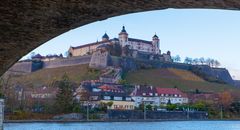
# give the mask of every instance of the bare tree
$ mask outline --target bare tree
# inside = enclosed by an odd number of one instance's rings
[[[214,61],[215,67],[219,67],[221,65],[219,61],[217,60]]]
[[[209,66],[211,66],[211,59],[209,58],[206,59],[206,64]]]
[[[194,58],[196,59],[193,59],[193,64],[197,65],[199,63],[199,59],[198,58]]]
[[[205,61],[204,57],[201,57],[200,59],[199,57],[199,61],[202,65],[205,64]]]
[[[173,57],[173,61],[176,62],[181,62],[181,57],[178,55],[177,55]]]
[[[188,64],[192,64],[192,58],[186,57],[184,61],[184,63]]]

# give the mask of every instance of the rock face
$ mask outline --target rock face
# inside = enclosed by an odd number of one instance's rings
[[[170,8],[203,8],[240,10],[240,0],[110,0],[74,0],[68,1],[64,0],[60,1],[54,0],[43,1],[33,0],[8,0],[0,3],[0,47],[0,75],[2,74],[12,65],[24,55],[45,42],[61,34],[77,27],[79,27],[92,22],[105,19],[111,17],[129,13]]]

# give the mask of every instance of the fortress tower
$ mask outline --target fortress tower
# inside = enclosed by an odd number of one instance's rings
[[[119,34],[119,42],[122,47],[126,46],[128,43],[128,34],[125,29],[125,26],[123,26],[121,32]]]
[[[152,38],[152,40],[153,50],[155,54],[160,54],[161,53],[159,48],[160,44],[159,46],[160,42],[159,44],[160,41],[157,35],[155,34]]]

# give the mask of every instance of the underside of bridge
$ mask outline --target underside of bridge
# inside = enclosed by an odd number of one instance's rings
[[[240,0],[47,0],[43,1],[39,0],[7,0],[0,3],[0,73],[1,76],[6,70],[23,56],[32,50],[49,40],[61,34],[70,30],[87,24],[93,22],[106,19],[111,17],[130,13],[171,8],[198,8],[219,9],[240,10]]]

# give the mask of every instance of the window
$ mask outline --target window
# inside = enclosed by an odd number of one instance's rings
[[[111,99],[110,96],[104,96],[105,101],[106,100],[110,100]]]
[[[122,100],[122,97],[114,97],[114,100]]]
[[[149,93],[150,96],[153,96],[153,93]]]
[[[147,95],[145,94],[147,93],[142,93],[143,96]]]
[[[128,97],[127,96],[126,101],[131,101],[131,99],[132,98]]]

